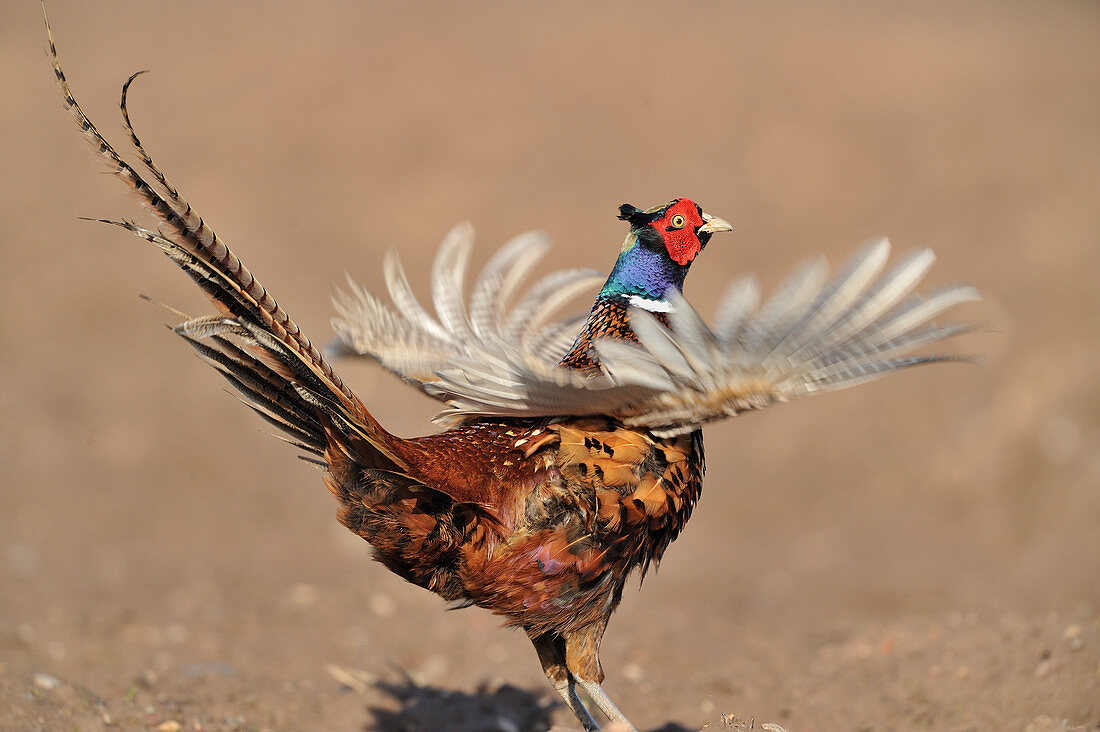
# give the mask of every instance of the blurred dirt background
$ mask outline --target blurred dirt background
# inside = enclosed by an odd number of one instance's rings
[[[871,235],[888,234],[899,249],[931,245],[940,257],[929,284],[963,279],[981,286],[987,301],[965,312],[1000,331],[959,345],[989,355],[987,368],[948,366],[909,372],[862,388],[750,415],[707,429],[709,479],[697,514],[656,575],[627,594],[602,647],[610,695],[647,731],[776,723],[790,730],[1094,730],[1100,722],[1100,321],[1100,6],[1092,2],[996,3],[257,3],[50,0],[51,22],[76,95],[104,131],[122,143],[116,105],[120,84],[133,70],[153,70],[133,87],[131,111],[143,140],[184,192],[317,342],[329,339],[330,291],[346,271],[377,289],[383,250],[399,247],[408,270],[425,275],[436,244],[453,224],[468,219],[479,229],[478,263],[508,237],[533,227],[551,231],[558,243],[547,266],[609,267],[624,233],[615,208],[689,195],[738,228],[714,241],[690,277],[688,295],[708,312],[726,281],[749,269],[771,286],[798,261],[823,250],[835,262]],[[198,315],[207,306],[189,282],[141,242],[77,216],[140,217],[141,211],[84,147],[54,90],[37,2],[0,5],[0,252],[0,729],[136,729],[519,730],[575,727],[544,680],[527,640],[480,609],[446,613],[440,600],[391,576],[339,527],[320,477],[225,393],[221,380],[161,325],[172,316],[137,299],[142,292]],[[401,435],[424,432],[435,406],[370,365],[348,364],[341,371],[385,424]]]

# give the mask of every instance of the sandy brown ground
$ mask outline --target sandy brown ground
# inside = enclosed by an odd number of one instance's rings
[[[78,98],[117,140],[117,87],[132,70],[153,69],[133,90],[134,122],[175,181],[316,340],[328,339],[329,287],[347,272],[378,288],[380,255],[392,244],[419,274],[447,228],[467,218],[480,230],[479,262],[511,234],[547,228],[559,243],[548,266],[609,266],[623,233],[615,206],[690,195],[738,227],[714,242],[692,274],[688,295],[707,311],[734,273],[753,269],[770,285],[798,261],[823,250],[835,261],[868,236],[887,233],[900,249],[930,244],[941,258],[930,280],[978,283],[987,302],[966,312],[1001,331],[961,345],[990,355],[987,368],[939,366],[710,427],[708,484],[696,516],[655,577],[628,592],[602,647],[610,693],[644,730],[775,722],[790,730],[1093,730],[1100,722],[1100,391],[1097,387],[1100,248],[1100,10],[1095,3],[884,4],[453,4],[149,2],[50,2],[55,32]],[[140,216],[137,206],[93,161],[55,96],[36,2],[0,5],[1,155],[0,212],[0,728],[11,729],[573,729],[572,717],[553,700],[526,639],[480,609],[446,613],[440,600],[391,576],[333,521],[334,506],[314,470],[294,459],[161,324],[172,317],[136,298],[143,292],[197,314],[206,306],[189,282],[137,241],[77,216]],[[369,365],[342,369],[364,400],[399,435],[424,432],[435,406]]]

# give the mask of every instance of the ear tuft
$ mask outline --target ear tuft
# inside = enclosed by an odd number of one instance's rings
[[[651,223],[660,216],[660,211],[652,212],[647,212],[639,209],[633,205],[624,203],[619,208],[618,219],[629,222],[633,228],[644,226]]]
[[[632,216],[636,215],[639,211],[636,207],[629,203],[625,203],[619,206],[619,213],[617,219],[625,221],[630,221]]]

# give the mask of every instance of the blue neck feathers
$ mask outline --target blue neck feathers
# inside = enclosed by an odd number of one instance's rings
[[[636,241],[622,251],[600,293],[601,296],[617,295],[626,297],[635,296],[654,301],[664,301],[670,289],[681,290],[688,267],[673,262],[666,252],[652,249]]]

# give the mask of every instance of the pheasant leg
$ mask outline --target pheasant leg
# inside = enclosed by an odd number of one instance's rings
[[[565,654],[565,640],[553,633],[531,638],[546,676],[552,685],[587,732],[599,732],[600,729],[578,697],[575,686],[576,680],[566,667]]]
[[[593,719],[577,695],[574,683],[572,679],[562,682],[551,679],[551,683],[584,728],[586,732],[600,732],[600,728]]]
[[[578,678],[577,682],[584,690],[603,713],[614,725],[617,731],[622,730],[626,732],[638,732],[637,728],[631,723],[609,697],[598,682]]]

